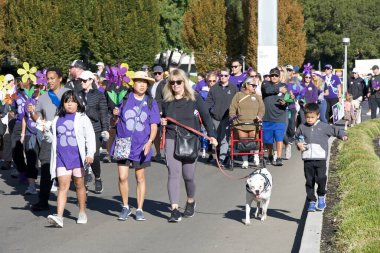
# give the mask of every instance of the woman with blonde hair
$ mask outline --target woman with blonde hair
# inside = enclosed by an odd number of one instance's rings
[[[179,222],[182,216],[179,211],[180,183],[181,173],[184,180],[187,196],[186,206],[183,215],[185,217],[193,217],[195,209],[195,168],[197,160],[180,157],[175,154],[176,137],[181,133],[186,134],[190,132],[183,128],[166,119],[166,117],[170,117],[183,124],[199,131],[200,129],[199,115],[210,137],[211,136],[211,144],[217,145],[215,129],[209,114],[200,95],[194,93],[185,73],[179,69],[175,69],[169,75],[168,82],[163,91],[163,98],[161,125],[166,126],[165,147],[165,151],[168,170],[168,183],[167,183],[169,198],[171,205],[171,215],[168,222]],[[198,143],[196,143],[194,149],[197,149]]]

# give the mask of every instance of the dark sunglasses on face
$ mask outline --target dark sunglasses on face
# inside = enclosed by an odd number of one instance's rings
[[[233,68],[237,68],[241,65],[232,65],[234,66],[230,66]]]
[[[217,81],[215,80],[208,80],[208,82],[215,83]]]
[[[278,75],[272,74],[274,75],[270,75],[270,77],[280,77]]]
[[[310,76],[305,76],[305,79],[310,79],[312,77]]]
[[[176,85],[174,84],[181,85],[183,81],[181,80],[178,80],[174,81],[169,81],[170,86],[171,85]]]
[[[219,75],[222,77],[228,77],[230,75]]]
[[[163,73],[161,72],[154,72],[154,75],[161,75]]]
[[[253,83],[250,83],[248,84],[254,87],[257,87],[257,85]]]
[[[252,75],[249,77],[253,77],[254,78],[258,76],[256,75]]]

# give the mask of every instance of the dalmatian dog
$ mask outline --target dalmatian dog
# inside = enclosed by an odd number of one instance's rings
[[[264,221],[267,217],[267,211],[270,200],[272,187],[272,176],[266,168],[262,168],[255,171],[249,176],[246,182],[246,203],[245,208],[246,214],[245,225],[250,225],[250,215],[251,205],[253,201],[256,201],[257,207],[255,213],[255,218],[258,218],[260,207],[262,208],[262,212],[261,221]]]

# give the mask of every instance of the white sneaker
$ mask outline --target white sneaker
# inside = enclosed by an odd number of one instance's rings
[[[77,224],[87,224],[87,217],[86,213],[79,213],[77,221]]]
[[[289,160],[291,157],[291,146],[289,143],[287,146],[286,144],[285,153],[285,159]]]
[[[247,161],[243,161],[242,168],[243,169],[247,169],[249,166],[249,162]]]
[[[371,111],[369,111],[365,114],[368,116],[372,115],[371,114]]]
[[[54,226],[63,228],[63,217],[60,217],[56,215],[49,215],[47,218],[49,223]]]
[[[379,114],[379,108],[377,108],[377,114]]]
[[[37,193],[36,187],[33,185],[32,185],[28,186],[28,187],[24,194],[27,195],[36,195]]]
[[[278,157],[277,156],[277,151],[273,151],[273,161],[276,161]]]
[[[260,160],[259,155],[254,155],[254,166],[258,166],[260,164]]]

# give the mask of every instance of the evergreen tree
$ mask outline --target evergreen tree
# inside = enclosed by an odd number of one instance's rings
[[[227,47],[227,53],[229,60],[235,59],[246,53],[243,51],[245,47],[244,32],[245,27],[244,26],[244,18],[242,4],[242,0],[226,0],[225,3],[227,8],[226,17],[226,25]]]
[[[194,51],[196,66],[198,72],[204,72],[220,68],[225,66],[226,56],[226,37],[225,28],[226,24],[225,20],[226,12],[226,8],[223,2],[218,0],[194,0],[190,2],[189,8],[184,15],[184,28],[182,34],[185,45]]]
[[[5,12],[6,4],[5,0],[0,0],[0,60],[2,60],[4,58],[5,54],[4,54],[6,49],[5,48],[5,44],[3,43],[5,35]]]
[[[285,65],[289,64],[301,66],[304,61],[306,50],[306,35],[303,30],[304,24],[303,10],[302,6],[298,1],[290,0],[279,0],[278,3],[278,58],[279,64]]]
[[[246,62],[248,66],[253,66],[255,69],[257,66],[257,58],[258,36],[258,13],[257,9],[258,5],[258,0],[243,0],[242,2],[244,17],[244,21],[245,43],[245,48]]]

